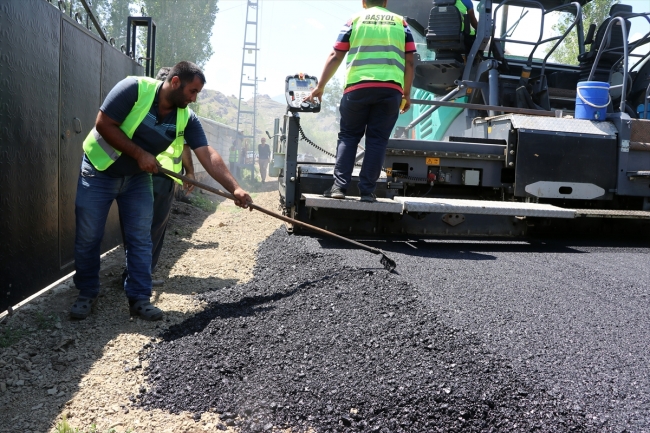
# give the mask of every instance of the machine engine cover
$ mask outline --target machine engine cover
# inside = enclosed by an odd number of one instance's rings
[[[527,186],[534,184],[558,187],[555,195],[547,195],[545,197],[571,199],[606,199],[616,187],[617,165],[617,145],[615,136],[565,133],[561,132],[519,129],[515,171],[515,195],[519,197],[527,197]],[[594,197],[591,191],[602,189],[604,196]],[[590,191],[590,197],[582,196],[582,191]],[[581,185],[585,188],[575,188]],[[528,192],[533,190],[529,187]]]

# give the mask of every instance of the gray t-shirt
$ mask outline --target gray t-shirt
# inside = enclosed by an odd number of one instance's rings
[[[173,110],[162,119],[158,119],[158,104],[160,87],[159,87],[150,110],[136,130],[131,140],[146,151],[156,156],[166,150],[174,140],[176,136],[176,126],[177,110]],[[138,98],[138,83],[135,78],[129,77],[119,82],[109,93],[100,109],[105,114],[117,122],[122,123],[131,111]],[[193,149],[209,145],[207,139],[200,122],[195,113],[190,110],[189,120],[184,133],[185,142]],[[123,153],[113,164],[103,172],[108,175],[118,177],[137,174],[141,171],[136,160]]]

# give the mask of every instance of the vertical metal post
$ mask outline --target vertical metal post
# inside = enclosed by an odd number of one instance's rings
[[[291,209],[295,204],[295,194],[297,175],[297,160],[299,137],[299,131],[297,121],[300,115],[299,113],[288,113],[286,118],[289,121],[285,123],[287,130],[287,137],[285,155],[285,163],[284,172],[286,209]]]
[[[147,26],[147,31],[146,52],[145,57],[138,58],[146,60],[145,67],[145,75],[152,77],[154,77],[155,59],[156,29],[156,25],[151,17],[135,17],[129,16],[127,20],[127,42],[126,47],[128,56],[136,60],[137,27],[142,26]]]
[[[247,0],[247,8],[241,70],[237,120],[236,129],[240,132],[240,126],[243,122],[243,116],[251,116],[251,125],[252,129],[250,134],[243,132],[243,139],[250,139],[253,152],[253,166],[254,164],[256,151],[255,147],[256,143],[256,121],[257,99],[257,63],[258,51],[257,42],[258,38],[259,0]],[[244,87],[253,87],[253,110],[242,110],[242,96]],[[247,76],[246,70],[252,70],[252,83],[244,81]],[[247,52],[252,55],[252,59],[247,60]],[[249,40],[249,30],[252,35],[252,40]],[[248,26],[252,26],[251,30]]]
[[[495,106],[499,106],[499,74],[497,69],[493,68],[488,71],[489,91],[489,104]],[[488,112],[490,117],[496,116],[496,111],[491,110]]]

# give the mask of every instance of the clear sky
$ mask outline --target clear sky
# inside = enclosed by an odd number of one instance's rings
[[[284,91],[284,80],[287,75],[303,72],[312,75],[320,76],[326,58],[343,24],[356,12],[362,9],[362,0],[259,0],[258,41],[259,54],[257,75],[259,82],[258,93],[273,96],[281,95]],[[205,67],[207,82],[206,87],[230,95],[238,95],[240,78],[247,5],[247,0],[219,0],[219,10],[213,30],[212,43],[214,54]],[[625,0],[621,3],[631,4],[635,12],[650,12],[650,0]],[[648,26],[632,26],[631,35],[648,31]],[[242,95],[246,100],[253,95],[249,87]],[[342,79],[343,75],[343,66],[337,75]],[[388,6],[390,10],[390,3],[401,0],[389,0]],[[249,26],[249,30],[253,30],[255,26]],[[432,0],[421,0],[426,3]],[[527,28],[523,21],[522,27]]]
[[[303,72],[312,75],[320,76],[327,56],[331,50],[340,30],[350,16],[362,9],[362,0],[260,0],[258,49],[258,80],[267,80],[259,82],[259,93],[276,96],[284,93],[284,81],[287,75]],[[241,67],[247,6],[246,0],[219,0],[219,10],[213,31],[212,43],[214,54],[205,67],[208,88],[218,90],[228,95],[238,95]],[[339,68],[342,76],[343,68]],[[249,26],[250,31],[255,26]]]

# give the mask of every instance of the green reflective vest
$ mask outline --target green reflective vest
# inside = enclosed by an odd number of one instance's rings
[[[131,140],[137,128],[142,122],[149,111],[154,100],[157,89],[163,82],[147,77],[132,77],[138,81],[138,98],[132,109],[120,127],[127,137]],[[121,152],[109,145],[101,135],[93,128],[84,141],[83,146],[84,151],[95,168],[101,171],[105,170],[119,158]],[[163,167],[176,172],[180,172],[182,168],[182,155],[184,143],[184,131],[189,119],[189,109],[177,108],[176,138],[167,150],[158,155],[157,159]],[[179,184],[183,182],[175,179]]]
[[[456,0],[455,7],[460,11],[461,17],[461,32],[465,31],[464,30],[465,22],[465,18],[467,14],[468,10],[461,0]],[[470,35],[475,35],[475,29],[470,26]]]
[[[381,7],[372,7],[361,12],[352,19],[352,32],[350,38],[350,49],[347,55],[346,65],[347,69],[346,87],[364,81],[393,81],[404,87],[405,57],[405,33],[403,24],[404,18]]]
[[[232,163],[236,163],[238,159],[237,151],[238,150],[231,148],[229,152],[229,162]]]

